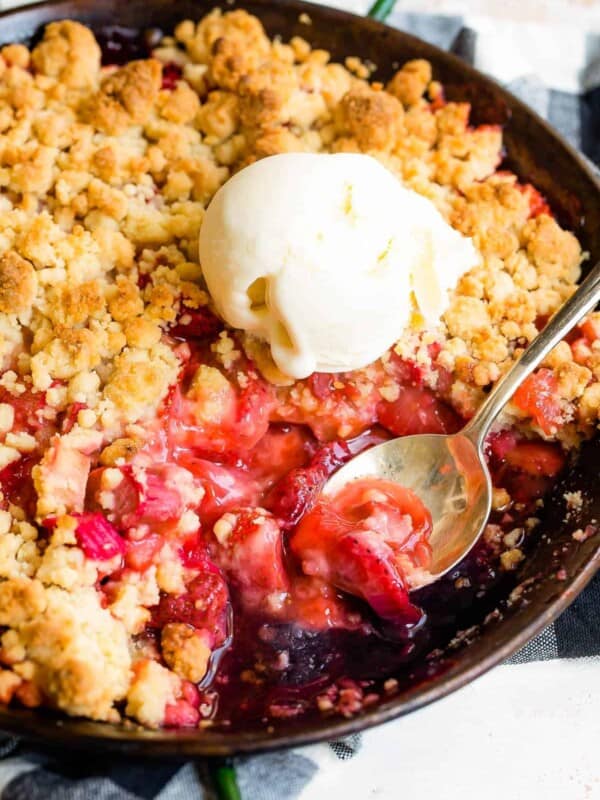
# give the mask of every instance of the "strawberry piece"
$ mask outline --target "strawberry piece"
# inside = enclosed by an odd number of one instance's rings
[[[539,190],[529,183],[523,185],[515,184],[527,197],[529,201],[530,217],[534,218],[543,213],[552,217],[552,213],[549,205],[546,199]]]
[[[128,540],[126,544],[125,563],[128,568],[140,572],[146,571],[154,562],[163,544],[162,537],[157,534],[151,534],[139,540]]]
[[[260,509],[248,508],[233,512],[215,525],[211,552],[214,559],[236,586],[246,606],[256,608],[273,595],[288,593],[289,583],[285,568],[281,532],[274,518]]]
[[[321,400],[327,398],[334,390],[333,382],[335,376],[331,373],[314,373],[306,380],[314,396]]]
[[[213,639],[211,646],[217,646],[225,640],[227,633],[227,620],[229,601],[228,587],[221,574],[214,565],[206,561],[204,571],[188,584],[186,592],[180,595],[163,595],[155,611],[154,624],[160,628],[170,622],[181,622],[209,632]]]
[[[231,442],[233,449],[239,452],[240,446],[245,450],[250,449],[264,436],[268,429],[270,411],[276,401],[272,388],[260,379],[250,381],[241,391],[239,395],[236,418]]]
[[[499,463],[504,461],[507,453],[515,447],[517,443],[517,436],[512,430],[503,430],[496,433],[491,434],[486,441],[486,445],[492,458]]]
[[[78,544],[88,559],[99,561],[108,560],[125,553],[125,543],[114,526],[101,513],[95,512],[70,515],[78,520],[75,533]],[[43,521],[43,526],[51,530],[56,526],[57,518],[49,518]]]
[[[253,448],[267,432],[271,413],[276,404],[274,389],[256,374],[250,373],[242,386],[237,384],[237,371],[233,377],[219,383],[218,391],[211,385],[196,387],[193,394],[184,394],[180,385],[173,389],[165,410],[168,415],[167,434],[170,449],[179,453],[186,451],[194,455],[244,453]],[[192,360],[186,370],[193,374],[196,366]],[[243,371],[244,364],[237,361],[239,372]]]
[[[136,519],[134,523],[138,521],[150,521],[163,522],[179,518],[184,511],[185,505],[179,492],[174,488],[166,485],[160,465],[154,471],[146,470],[143,486],[140,493],[139,503],[134,513]]]
[[[378,406],[378,419],[380,424],[397,436],[401,436],[426,433],[433,434],[440,434],[453,433],[459,430],[463,423],[458,414],[446,404],[437,399],[430,390],[413,386],[403,386],[397,399],[392,402],[382,401]]]
[[[184,339],[193,338],[212,338],[223,329],[223,323],[208,308],[204,307],[196,309],[189,309],[184,307],[169,332],[171,336]]]
[[[548,435],[554,432],[557,426],[562,425],[563,415],[558,395],[558,386],[556,377],[550,369],[542,368],[527,378],[515,393],[512,400],[515,406],[531,416],[534,422]]]
[[[202,700],[202,696],[197,686],[189,680],[183,680],[181,690],[182,698],[195,708],[199,707]]]
[[[395,564],[393,550],[375,534],[366,531],[361,533],[352,533],[340,538],[335,552],[340,567],[332,576],[334,584],[344,590],[362,597],[380,618],[405,625],[416,625],[421,617],[420,611],[410,603],[408,592]]]
[[[419,623],[423,614],[410,602],[407,587],[413,573],[427,568],[431,553],[427,540],[432,527],[429,513],[413,493],[387,480],[362,479],[350,483],[331,500],[321,502],[303,519],[290,539],[290,548],[299,559],[306,574],[318,577],[349,593],[364,599],[379,616],[395,624],[403,631]]]
[[[257,505],[259,497],[258,488],[253,480],[240,469],[225,467],[208,460],[185,455],[179,458],[179,464],[193,474],[204,489],[204,496],[200,504],[199,512],[203,525],[210,526],[227,511],[245,505]]]
[[[321,446],[315,453],[310,462],[309,468],[320,470],[327,478],[347,461],[352,455],[348,444],[343,440],[337,440]]]
[[[584,336],[590,344],[600,339],[600,315],[592,314],[579,326]]]
[[[163,723],[165,727],[189,728],[196,727],[203,715],[210,716],[210,710],[214,702],[210,696],[211,692],[201,692],[194,683],[184,680],[181,685],[181,696],[173,704],[167,704]]]
[[[257,445],[250,451],[241,457],[242,463],[257,482],[266,489],[271,487],[279,480],[293,469],[306,465],[318,444],[307,427],[295,425],[279,425],[275,424],[269,426],[267,432]]]
[[[553,478],[563,469],[565,462],[565,455],[558,444],[540,441],[522,441],[505,454],[505,461],[512,468],[520,471],[528,475]]]
[[[24,509],[28,517],[34,518],[37,500],[37,493],[34,487],[32,477],[32,469],[38,462],[38,456],[25,456],[10,464],[0,471],[0,487],[3,497],[2,507],[5,508],[10,502]]]
[[[323,487],[328,478],[332,474],[350,458],[352,454],[346,442],[340,440],[322,446],[311,459],[307,467],[303,467],[292,470],[277,483],[266,499],[265,507],[271,511],[278,520],[282,528],[286,530],[293,528],[306,513],[314,506]]]
[[[182,77],[182,70],[180,66],[172,61],[163,66],[162,75],[162,82],[161,89],[171,91],[176,88],[178,82]]]
[[[134,527],[144,523],[162,523],[178,519],[185,510],[185,502],[177,488],[173,484],[177,479],[180,468],[168,463],[135,472],[129,464],[119,468],[121,475],[121,481],[109,491],[111,498],[109,505],[111,518],[119,528]],[[86,494],[88,506],[103,508],[102,503],[103,499],[102,478],[106,468],[98,468],[91,473],[88,481]]]
[[[172,704],[167,704],[165,708],[165,715],[163,725],[168,728],[193,728],[197,726],[201,718],[200,711],[182,697]]]
[[[288,615],[294,624],[306,630],[313,631],[323,631],[333,628],[341,628],[352,629],[363,622],[349,609],[347,603],[338,590],[328,582],[318,577],[303,575],[294,575],[291,590],[291,601],[288,607]]]
[[[195,571],[203,571],[209,561],[208,550],[208,546],[201,536],[200,530],[195,534],[188,537],[184,542],[180,550],[181,559],[184,566]]]
[[[520,503],[528,503],[544,495],[548,491],[565,464],[565,455],[558,444],[536,440],[517,441],[514,447],[504,454],[504,460],[497,466],[495,475],[494,484],[506,488],[513,500]]]
[[[286,475],[280,480],[269,495],[265,503],[265,507],[270,510],[279,521],[284,530],[291,530],[300,520],[315,504],[326,480],[326,475],[317,469],[303,468],[297,468]]]

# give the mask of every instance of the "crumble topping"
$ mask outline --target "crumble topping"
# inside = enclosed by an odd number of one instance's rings
[[[165,661],[175,674],[194,683],[199,682],[205,677],[211,652],[210,644],[202,634],[181,623],[169,623],[162,629],[161,642],[162,655]]]
[[[149,728],[157,728],[164,721],[166,705],[174,702],[179,691],[180,682],[176,675],[155,661],[151,660],[144,660],[138,664],[128,696],[126,713]]]
[[[97,85],[100,72],[101,51],[92,32],[86,27],[75,21],[64,20],[50,23],[46,26],[43,41],[38,44],[31,53],[31,63],[37,73],[57,80],[61,86],[77,89],[90,89]],[[26,68],[29,62],[29,53],[27,59],[22,58],[19,66]],[[5,57],[6,47],[1,54]]]
[[[161,64],[154,59],[131,62],[110,74],[102,81],[98,92],[91,96],[83,106],[82,115],[84,121],[90,123],[95,130],[111,135],[124,134],[130,126],[147,123],[155,105],[161,85]]]
[[[408,363],[417,379],[467,419],[539,329],[573,291],[585,256],[573,234],[562,229],[536,190],[498,168],[502,158],[502,129],[469,124],[469,104],[446,102],[426,60],[408,61],[385,86],[367,81],[371,69],[352,57],[342,66],[298,36],[286,43],[268,38],[259,20],[243,11],[214,11],[199,22],[184,21],[145,59],[101,67],[101,51],[91,30],[71,20],[50,23],[35,48],[9,44],[0,51],[0,471],[29,467],[33,497],[3,497],[0,518],[0,701],[51,705],[73,715],[116,722],[123,713],[151,728],[164,724],[168,708],[190,715],[190,687],[205,675],[211,654],[222,639],[220,628],[196,629],[182,614],[164,625],[152,645],[138,640],[166,599],[189,616],[207,607],[206,598],[187,597],[200,568],[184,545],[201,524],[196,511],[205,494],[198,463],[157,477],[147,447],[158,448],[157,461],[167,465],[172,454],[160,439],[161,411],[178,403],[198,426],[232,426],[232,409],[260,384],[259,423],[241,432],[249,448],[264,434],[268,420],[307,424],[320,440],[354,437],[370,425],[379,402],[395,403],[406,380],[397,363]],[[431,199],[451,225],[474,240],[482,263],[463,277],[437,330],[425,330],[418,318],[395,348],[373,365],[358,372],[294,382],[277,370],[263,342],[215,326],[198,259],[198,235],[207,203],[230,175],[260,157],[291,151],[366,152],[378,159],[408,187]],[[579,327],[577,337],[554,348],[528,391],[513,399],[499,424],[572,447],[596,428],[600,403],[600,314],[594,313]],[[524,558],[519,535],[505,537],[490,524],[485,537],[508,572]],[[190,348],[182,340],[200,324],[209,326],[206,361],[186,374]],[[218,542],[240,534],[237,516],[220,514],[211,527]],[[115,527],[134,495],[141,511],[128,528],[127,554]],[[178,523],[150,515],[157,485]],[[255,527],[272,535],[276,522],[265,510],[254,510]],[[268,586],[273,608],[285,609],[287,586]],[[512,494],[502,487],[494,492],[494,509],[509,508]],[[538,386],[550,400],[543,413],[531,398]],[[252,502],[251,490],[237,489],[241,508]],[[185,430],[176,429],[176,447],[185,442]]]

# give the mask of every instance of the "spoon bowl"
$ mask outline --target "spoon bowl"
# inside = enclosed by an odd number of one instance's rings
[[[383,443],[368,450],[342,467],[328,482],[323,493],[326,496],[336,494],[346,483],[360,478],[377,477],[393,481],[414,492],[431,513],[433,526],[429,542],[432,548],[432,561],[428,570],[430,583],[447,572],[462,559],[479,538],[491,510],[491,480],[487,466],[473,438],[465,431],[452,436],[438,435],[417,435],[402,437]]]

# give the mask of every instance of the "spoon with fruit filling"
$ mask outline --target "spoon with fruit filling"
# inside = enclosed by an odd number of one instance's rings
[[[199,253],[204,277],[217,314],[256,344],[269,348],[276,380],[302,380],[314,373],[341,373],[367,369],[409,331],[439,325],[461,278],[480,263],[481,256],[470,239],[451,227],[431,201],[408,188],[376,159],[361,153],[284,153],[262,159],[239,171],[217,191],[206,212],[199,236]],[[490,511],[492,486],[483,452],[485,439],[495,418],[522,382],[575,323],[600,300],[600,265],[490,394],[477,415],[462,432],[452,436],[423,435],[400,438],[375,447],[348,461],[336,474],[317,466],[324,488],[315,506],[311,500],[286,531],[286,547],[305,574],[364,601],[397,637],[410,638],[424,616],[410,600],[409,591],[437,580],[462,559],[479,537]]]
[[[598,263],[567,302],[560,309],[507,373],[495,386],[477,413],[463,430],[453,435],[414,435],[394,439],[369,449],[348,462],[330,478],[323,490],[320,501],[321,509],[338,506],[351,487],[371,484],[372,493],[393,483],[407,491],[413,500],[420,500],[431,515],[431,529],[428,540],[431,551],[427,569],[416,569],[420,565],[412,558],[410,586],[415,588],[437,580],[463,559],[481,535],[491,509],[492,483],[484,455],[485,440],[496,418],[521,384],[563,338],[600,300],[600,263]]]

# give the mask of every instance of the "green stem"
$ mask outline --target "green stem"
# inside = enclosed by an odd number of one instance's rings
[[[370,9],[367,13],[367,16],[379,21],[385,21],[393,10],[396,0],[376,0]]]
[[[209,763],[209,769],[218,800],[242,800],[237,782],[235,768],[231,759],[216,759]]]

